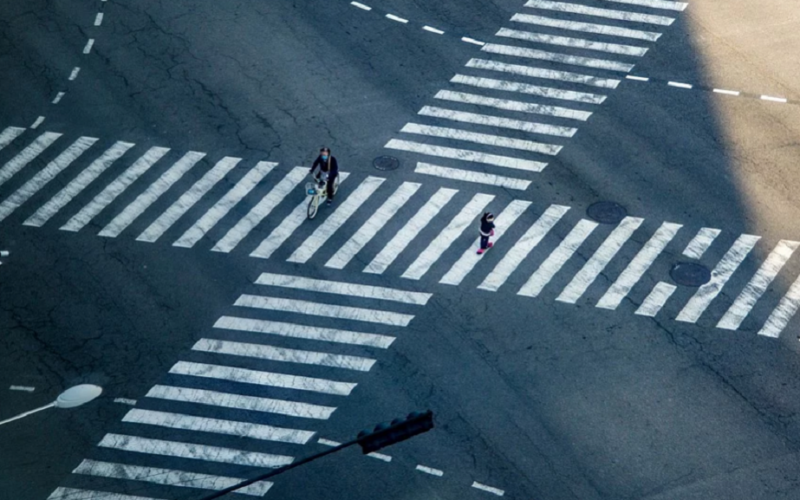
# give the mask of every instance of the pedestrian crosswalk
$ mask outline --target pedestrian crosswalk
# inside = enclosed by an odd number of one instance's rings
[[[115,430],[104,435],[90,457],[81,462],[47,500],[107,499],[146,500],[173,498],[188,494],[199,496],[231,486],[267,469],[290,465],[298,454],[311,454],[302,449],[316,434],[315,427],[332,417],[341,401],[357,387],[360,375],[373,369],[378,354],[389,347],[432,294],[411,290],[264,272],[256,281],[254,293],[243,293],[234,304],[235,313],[220,318],[169,371],[165,377],[136,402]],[[274,484],[262,481],[238,490],[237,494],[263,497]],[[344,307],[331,301],[335,296],[347,296],[356,305]],[[283,291],[303,292],[309,300],[285,299]],[[338,328],[315,326],[320,315]]]
[[[408,123],[384,146],[416,165],[415,173],[451,180],[461,177],[467,182],[525,190],[532,173],[541,172],[548,164],[548,156],[557,155],[565,145],[565,139],[575,136],[581,122],[589,120],[595,110],[634,68],[638,58],[644,57],[662,35],[661,31],[675,23],[675,16],[687,7],[686,3],[668,0],[577,0],[571,1],[527,0],[523,11],[513,15],[508,26],[501,27],[491,40],[474,42],[481,46],[482,57],[474,57],[465,64],[464,71],[451,78],[449,88],[442,88],[432,97],[439,102],[434,106],[425,106],[418,112],[420,120]]]

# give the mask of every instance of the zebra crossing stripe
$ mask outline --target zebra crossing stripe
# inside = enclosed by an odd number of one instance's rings
[[[417,162],[414,172],[416,173],[435,176],[443,178],[467,182],[484,184],[511,189],[522,190],[526,190],[532,181],[502,176],[498,175],[440,166],[421,162]]]
[[[452,285],[459,285],[480,260],[482,256],[477,254],[480,238],[478,238],[469,246],[458,260],[448,271],[438,283]],[[520,200],[513,200],[500,214],[495,217],[497,225],[493,239],[495,243],[501,239],[506,229],[512,226],[522,213],[530,206],[531,202]]]
[[[621,81],[616,79],[602,78],[590,75],[564,71],[552,70],[527,66],[473,58],[465,65],[467,67],[506,73],[535,78],[546,79],[610,89],[616,89]]]
[[[778,338],[789,322],[796,313],[800,304],[800,275],[792,284],[787,292],[781,299],[777,307],[773,310],[765,323],[758,333],[758,335],[773,338]]]
[[[293,338],[357,345],[386,349],[393,343],[396,337],[369,333],[358,332],[336,329],[310,326],[288,323],[227,316],[223,316],[214,324],[214,328],[276,335]]]
[[[0,150],[4,149],[8,145],[26,130],[25,128],[15,127],[6,127],[0,134]]]
[[[22,224],[29,226],[40,227],[65,206],[81,192],[102,173],[131,148],[135,144],[123,142],[117,142],[107,150],[88,167],[77,176]]]
[[[188,190],[137,237],[137,241],[155,242],[181,217],[190,209],[209,191],[233,169],[241,160],[241,158],[225,157],[216,163],[214,167],[208,171]]]
[[[675,285],[663,282],[659,282],[654,287],[634,314],[650,317],[656,316],[666,302],[671,296],[677,288]]]
[[[277,347],[268,345],[208,339],[199,339],[191,349],[195,351],[254,358],[273,361],[323,366],[337,368],[368,372],[374,364],[376,360],[357,356],[343,355]]]
[[[504,148],[515,149],[549,155],[556,155],[562,148],[562,146],[517,139],[494,135],[472,132],[458,129],[443,127],[424,125],[413,123],[408,123],[399,131],[403,133],[416,134],[470,142]]]
[[[343,269],[384,226],[390,220],[422,185],[418,183],[404,182],[381,206],[328,261],[324,266],[336,269]]]
[[[570,207],[558,205],[551,205],[507,253],[478,287],[479,289],[496,292],[504,284],[513,272],[568,211]]]
[[[1,186],[28,164],[36,158],[63,134],[57,133],[45,132],[8,162],[0,169],[0,186]]]
[[[336,409],[333,407],[290,401],[228,393],[201,389],[156,385],[147,393],[145,397],[174,401],[245,410],[277,414],[300,418],[327,420]]]
[[[634,65],[615,61],[551,52],[534,49],[512,46],[488,43],[482,47],[483,51],[494,54],[504,55],[559,63],[563,64],[580,66],[611,71],[628,72],[633,69]]]
[[[319,225],[315,231],[291,254],[287,261],[297,263],[306,263],[358,209],[380,186],[386,179],[370,176],[364,180],[326,220],[324,224]]]
[[[575,303],[595,280],[611,260],[628,240],[636,229],[641,225],[644,219],[632,217],[626,217],[619,224],[563,290],[556,300],[567,303]]]
[[[421,143],[410,141],[391,139],[384,147],[389,149],[393,149],[422,154],[431,156],[492,165],[508,168],[532,172],[540,172],[546,167],[547,163],[491,154],[484,153],[476,151],[452,148]]]
[[[481,125],[492,127],[504,128],[538,134],[551,135],[559,137],[572,137],[577,132],[577,128],[550,125],[541,123],[531,122],[486,115],[453,110],[430,106],[424,106],[419,112],[420,115],[439,118],[466,123]]]
[[[321,303],[301,300],[243,294],[233,304],[237,306],[255,308],[339,319],[377,323],[405,327],[413,319],[413,315],[404,314],[387,311]]]
[[[259,162],[254,168],[250,170],[211,208],[184,233],[172,246],[191,248],[252,190],[266,175],[272,171],[277,164],[269,162]],[[293,172],[297,171],[299,175],[307,170],[298,166]]]
[[[527,0],[525,7],[591,16],[619,20],[668,26],[674,22],[674,18],[656,15],[642,14],[633,12],[590,7],[578,4],[545,0]]]
[[[249,256],[253,257],[268,259],[291,235],[298,228],[307,220],[307,206],[309,202],[308,198],[304,198],[287,217],[283,219],[280,225],[273,230],[259,245]],[[339,177],[340,186],[348,177],[350,173],[340,172]],[[302,177],[297,180],[297,185],[307,174],[308,170],[305,170]],[[232,241],[241,238],[231,236]],[[231,245],[226,244],[225,249]]]
[[[683,255],[690,258],[699,259],[713,242],[720,233],[721,229],[707,228],[705,227],[700,229],[694,238],[689,243],[683,253]]]
[[[656,42],[661,35],[660,33],[643,31],[601,24],[571,21],[527,14],[513,14],[511,21],[566,30],[621,37],[643,40],[651,42]]]
[[[535,114],[585,121],[591,116],[592,112],[576,110],[557,106],[546,105],[503,99],[493,98],[475,94],[445,90],[440,90],[433,98],[466,104],[471,104],[524,113]]]
[[[682,225],[668,222],[664,222],[632,260],[609,289],[605,293],[598,302],[596,307],[615,310],[633,287],[641,278],[668,244],[675,236]]]
[[[117,434],[106,434],[97,446],[129,452],[172,457],[212,462],[227,463],[245,466],[264,468],[277,468],[292,463],[293,457],[256,452],[251,451],[190,443],[153,439],[136,436]]]
[[[573,101],[592,104],[601,104],[606,98],[606,96],[596,94],[560,89],[510,81],[456,74],[450,81],[459,84],[482,88],[533,95],[541,97]]]
[[[205,157],[205,153],[190,151],[174,164],[155,181],[98,233],[99,236],[115,238],[157,200],[200,160]]]
[[[561,241],[556,249],[542,262],[538,268],[518,292],[518,295],[532,297],[537,297],[554,276],[573,255],[590,234],[594,231],[598,224],[590,220],[582,219],[577,223],[566,237]]]
[[[709,282],[701,286],[676,317],[677,321],[695,323],[720,292],[729,279],[760,239],[760,236],[741,234],[711,272],[711,278]]]
[[[150,497],[136,496],[107,492],[92,490],[85,490],[72,488],[58,487],[46,500],[163,500]]]
[[[717,324],[717,328],[732,330],[737,330],[743,321],[764,293],[788,260],[795,251],[800,243],[795,241],[781,240],[767,258]]]
[[[321,280],[297,276],[262,273],[256,280],[254,284],[306,290],[321,293],[325,293],[382,300],[386,300],[419,305],[425,305],[433,294],[428,293],[408,291],[399,289],[325,280]]]
[[[678,11],[683,11],[688,5],[688,3],[674,1],[658,0],[606,0],[611,2],[635,5],[657,9],[671,10]]]
[[[21,187],[0,204],[0,221],[3,220],[40,190],[73,162],[95,143],[99,139],[88,137],[80,137],[70,146],[63,152],[53,160],[42,170],[37,173]]]
[[[590,40],[537,33],[516,30],[505,28],[501,28],[496,34],[496,36],[510,38],[532,42],[576,48],[639,57],[644,56],[648,49],[641,47],[594,41]]]
[[[423,206],[383,248],[365,268],[363,272],[375,274],[382,274],[411,242],[445,206],[458,191],[453,189],[441,188]]]
[[[440,232],[428,246],[406,270],[401,277],[418,280],[423,277],[442,255],[458,238],[468,226],[474,222],[476,218],[480,216],[485,207],[493,200],[496,196],[478,193],[465,206],[451,221],[445,229]]]
[[[153,147],[123,172],[88,204],[84,207],[59,229],[76,232],[83,228],[99,213],[110,204],[136,180],[149,169],[159,160],[171,150],[167,148]]]
[[[274,387],[342,396],[348,396],[357,384],[316,378],[253,370],[241,368],[190,362],[179,361],[170,369],[169,373],[173,374],[215,379],[248,384]]]
[[[243,480],[238,478],[211,475],[184,471],[97,461],[86,459],[72,473],[110,478],[132,480],[162,485],[213,490],[220,490],[235,485]],[[263,496],[273,484],[268,482],[260,482],[238,489],[237,493],[253,496]]]

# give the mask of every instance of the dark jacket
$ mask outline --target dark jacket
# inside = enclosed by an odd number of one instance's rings
[[[311,168],[311,172],[312,174],[319,165],[322,172],[329,173],[330,178],[335,178],[338,174],[338,164],[336,158],[331,155],[330,154],[327,161],[323,160],[321,154],[314,162]]]
[[[491,221],[487,220],[488,213],[484,215],[481,219],[480,232],[483,237],[490,236],[492,231],[495,227],[495,224]]]

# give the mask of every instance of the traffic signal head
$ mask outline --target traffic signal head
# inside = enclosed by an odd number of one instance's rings
[[[425,412],[415,412],[411,413],[404,419],[395,419],[389,424],[385,423],[379,424],[371,431],[363,431],[359,433],[357,438],[364,454],[370,453],[428,431],[434,427],[432,411],[428,410]]]

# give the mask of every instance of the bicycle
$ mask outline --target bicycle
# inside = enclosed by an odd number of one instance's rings
[[[326,181],[320,179],[316,182],[307,182],[305,186],[306,192],[311,198],[308,205],[307,212],[307,217],[309,220],[314,218],[317,214],[320,203],[326,199],[327,197]],[[337,175],[334,181],[333,188],[334,195],[337,192],[339,183],[339,176]]]

